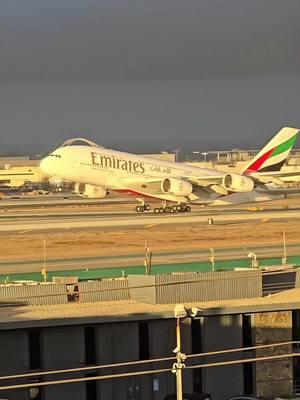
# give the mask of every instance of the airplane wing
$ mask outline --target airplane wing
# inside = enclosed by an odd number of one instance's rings
[[[279,170],[281,171],[269,171],[263,172],[253,173],[250,175],[253,180],[258,183],[269,183],[282,184],[285,182],[280,178],[295,177],[299,177],[300,173],[299,171],[285,171]]]
[[[157,178],[153,179],[137,178],[120,178],[119,183],[124,189],[131,189],[131,190],[141,194],[161,198],[166,196],[166,192],[162,192],[162,183],[167,179],[173,179],[177,181],[186,182],[193,186],[193,192],[187,196],[191,201],[199,197],[200,195],[205,197],[213,193],[224,195],[228,195],[233,189],[229,188],[224,187],[224,178],[227,176],[233,177],[241,182],[242,187],[240,191],[251,191],[253,187],[252,185],[251,190],[247,190],[244,185],[249,185],[249,180],[253,186],[252,179],[249,177],[245,177],[238,174],[217,173],[215,174],[209,174],[201,176],[190,176],[172,177],[166,176],[159,179]],[[179,200],[180,197],[182,201],[186,198],[181,195],[172,195],[169,192],[167,195],[172,197],[173,201]],[[233,191],[239,191],[238,189]]]
[[[201,177],[197,176],[189,176],[183,177],[181,178],[191,183],[196,188],[209,190],[210,192],[214,192],[218,194],[227,195],[229,194],[229,191],[225,189],[223,185],[224,176],[228,174],[224,173],[223,174],[217,175],[209,175]]]

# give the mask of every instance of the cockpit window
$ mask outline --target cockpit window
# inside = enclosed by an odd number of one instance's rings
[[[61,158],[61,155],[53,153],[48,156],[51,157]]]

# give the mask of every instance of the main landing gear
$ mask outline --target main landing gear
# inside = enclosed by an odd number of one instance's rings
[[[136,206],[136,211],[140,213],[142,213],[146,211],[150,211],[151,209],[151,205],[149,204],[143,204],[145,205],[140,205]]]
[[[192,211],[190,206],[186,204],[168,205],[168,203],[167,202],[163,202],[161,207],[157,207],[153,210],[155,214],[172,213],[181,213],[188,212]],[[137,200],[141,202],[141,205],[137,205],[135,209],[137,213],[143,213],[151,210],[151,206],[150,204],[146,204],[141,198]]]
[[[180,213],[189,212],[191,211],[191,207],[188,205],[182,204],[184,205],[180,205],[164,206],[158,208],[154,208],[154,213],[158,214],[161,213]]]

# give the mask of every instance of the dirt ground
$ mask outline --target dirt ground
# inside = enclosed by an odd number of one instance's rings
[[[300,243],[300,222],[266,222],[254,223],[206,226],[186,226],[176,227],[172,226],[152,227],[147,227],[135,229],[119,229],[115,231],[111,230],[84,232],[75,231],[71,232],[40,234],[30,233],[1,236],[0,247],[1,260],[26,259],[41,259],[43,255],[43,241],[46,240],[46,250],[48,258],[56,258],[104,255],[131,254],[144,252],[145,241],[147,241],[153,251],[167,251],[193,249],[207,249],[211,247],[243,247],[253,245],[282,244],[282,232],[285,231],[288,243]]]
[[[131,254],[143,253],[146,241],[151,247],[152,251],[170,251],[191,249],[203,249],[227,247],[244,247],[252,245],[282,244],[282,232],[286,231],[287,243],[300,243],[300,221],[285,221],[275,222],[265,221],[241,224],[241,223],[207,226],[203,225],[159,226],[151,226],[140,228],[129,228],[115,230],[109,229],[100,231],[75,231],[45,234],[28,232],[23,234],[1,235],[0,240],[0,260],[29,259],[41,259],[43,255],[43,244],[46,239],[46,252],[48,258],[55,258]],[[78,205],[73,206],[65,204],[60,206],[45,208],[38,208],[0,209],[0,213],[30,213],[55,213],[78,212],[82,213],[100,211],[132,211],[136,204]],[[298,207],[300,200],[298,196],[288,199],[252,205],[252,208],[262,207],[264,209],[271,207],[281,209],[287,206]]]

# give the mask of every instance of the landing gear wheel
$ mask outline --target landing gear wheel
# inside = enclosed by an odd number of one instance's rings
[[[162,207],[159,208],[159,213],[164,213],[164,208]]]
[[[138,205],[137,207],[136,205],[136,212],[140,212],[140,207],[142,207]]]
[[[166,207],[165,208],[165,213],[170,213],[171,212],[171,208],[168,206]]]
[[[177,212],[177,206],[175,205],[173,205],[171,209],[173,213],[174,212]]]
[[[176,208],[177,213],[178,212],[182,212],[182,206],[181,205],[177,205]]]
[[[154,208],[154,213],[157,214],[161,211],[160,210],[159,208]]]
[[[185,211],[187,212],[191,212],[191,207],[189,206],[187,206]]]
[[[150,204],[146,204],[144,207],[145,211],[150,211],[151,209],[151,205]]]

